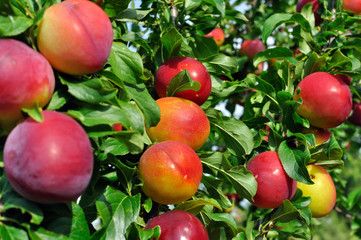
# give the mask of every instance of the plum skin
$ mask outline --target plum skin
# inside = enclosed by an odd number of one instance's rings
[[[195,151],[185,144],[177,141],[164,141],[150,146],[141,156],[138,167],[138,176],[143,182],[142,191],[150,198],[154,201],[163,204],[175,204],[189,199],[196,193],[202,177],[203,171],[201,162]]]
[[[39,107],[44,107],[50,100],[55,88],[55,79],[52,67],[46,59],[41,54],[22,42],[12,39],[1,39],[0,42],[0,103],[0,125],[5,132],[9,132],[14,128],[17,123],[23,119],[22,108],[31,108],[35,107],[37,102]]]
[[[51,6],[45,10],[43,17],[39,24],[37,39],[39,50],[48,60],[54,68],[65,73],[73,75],[80,75],[92,73],[101,69],[107,60],[109,56],[113,40],[113,34],[111,21],[102,8],[90,1],[84,0],[67,0]]]
[[[42,113],[44,118],[43,122],[37,122],[29,117],[13,129],[6,140],[4,147],[4,162],[6,175],[11,185],[15,191],[25,198],[35,202],[48,204],[75,201],[86,189],[91,179],[93,168],[93,155],[90,141],[85,131],[78,122],[65,114],[53,111],[43,111]]]
[[[347,83],[336,76],[332,74],[324,72],[315,72],[303,78],[297,86],[294,95],[294,100],[302,99],[302,102],[296,111],[298,114],[307,119],[312,126],[322,128],[333,128],[343,123],[348,118],[352,108],[352,97],[351,92]]]
[[[253,201],[251,203],[259,208],[268,209],[276,208],[282,205],[284,200],[288,199],[290,200],[294,195],[297,189],[297,182],[288,176],[284,169],[280,160],[277,152],[267,151],[268,152],[263,152],[254,157],[250,161],[246,166],[247,169],[251,171],[255,178],[257,182],[257,191]]]
[[[211,78],[209,73],[205,67],[202,63],[190,57],[179,56],[167,60],[159,67],[155,75],[155,88],[157,93],[160,98],[167,97],[166,93],[167,87],[174,76],[180,72],[187,69],[188,72],[193,81],[198,81],[201,85],[200,89],[197,91],[191,90],[187,90],[181,91],[175,94],[175,98],[176,97],[187,99],[201,105],[207,100],[211,92],[212,84]]]
[[[210,123],[205,113],[198,105],[191,101],[176,97],[167,97],[156,100],[156,101],[160,109],[160,120],[156,126],[147,129],[147,133],[149,137],[153,142],[155,141],[162,142],[160,141],[172,140],[179,141],[186,144],[195,150],[197,150],[202,147],[208,138],[210,131]]]
[[[146,225],[145,229],[150,229],[160,225],[161,230],[161,234],[159,240],[208,240],[209,238],[206,230],[201,221],[191,213],[181,210],[174,210],[167,212],[160,215],[151,219]]]

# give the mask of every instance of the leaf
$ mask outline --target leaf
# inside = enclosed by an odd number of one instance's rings
[[[71,240],[71,238],[67,237],[67,236],[55,233],[47,230],[41,227],[35,230],[32,230],[29,226],[28,228],[28,232],[31,240]]]
[[[283,203],[272,216],[272,221],[276,222],[277,221],[286,223],[296,218],[300,215],[297,209],[297,208],[294,207],[290,201],[286,199]]]
[[[261,52],[257,53],[254,59],[253,64],[256,67],[262,62],[269,60],[276,59],[278,60],[285,59],[289,60],[291,64],[297,64],[298,61],[294,58],[293,59],[293,54],[291,50],[289,48],[283,47],[275,47],[277,48],[268,49]]]
[[[352,67],[352,63],[351,59],[346,56],[342,53],[340,49],[337,49],[334,54],[333,53],[331,59],[328,63],[328,71],[331,71],[335,69],[340,69],[342,70],[347,69]]]
[[[80,120],[84,125],[89,127],[94,126],[101,124],[114,125],[112,124],[119,123],[124,126],[131,127],[135,131],[142,133],[144,132],[143,118],[140,112],[134,104],[122,102],[120,108],[114,105],[104,104],[99,103],[98,105],[89,105],[78,110],[69,110],[67,113]]]
[[[140,228],[137,224],[136,227],[138,231],[139,236],[139,240],[159,239],[159,237],[161,233],[160,227],[158,226],[153,227],[155,228],[149,229],[144,230],[144,228]]]
[[[189,90],[197,91],[199,90],[201,86],[200,82],[196,81],[193,81],[189,75],[188,71],[189,70],[185,69],[176,74],[170,81],[168,85],[167,84],[166,96],[169,97],[175,96],[177,93],[182,91]]]
[[[97,78],[86,81],[75,83],[68,81],[64,78],[60,77],[60,79],[63,84],[68,86],[68,92],[79,100],[90,103],[96,103],[105,102],[110,100],[116,97],[117,91],[115,88],[110,88],[109,86],[105,86],[101,79],[97,79]]]
[[[337,140],[336,140],[334,135],[332,134],[330,139],[328,143],[327,142],[323,144],[317,146],[313,148],[311,148],[311,159],[308,164],[314,164],[319,165],[327,169],[333,169],[331,168],[341,167],[344,165],[343,158],[343,151],[341,147],[339,145]]]
[[[165,60],[178,56],[183,40],[182,35],[178,32],[176,28],[170,28],[162,37],[161,39],[162,45],[163,46],[165,51],[165,55],[164,56]]]
[[[280,144],[278,151],[279,157],[282,163],[283,167],[286,172],[288,176],[297,181],[308,184],[312,184],[313,183],[308,173],[306,166],[307,163],[310,158],[310,154],[306,145],[300,143],[300,146],[296,148],[291,148],[288,146],[287,139]]]
[[[361,195],[361,188],[354,190],[350,193],[348,194],[347,199],[347,209],[350,210],[355,206],[360,203]]]
[[[197,59],[201,61],[202,59],[205,60],[214,57],[218,54],[218,48],[215,42],[212,38],[195,35],[195,40],[194,44],[192,41],[190,44],[193,50],[194,54]]]
[[[251,172],[246,169],[245,166],[240,166],[232,168],[224,175],[229,178],[236,192],[241,196],[251,201],[252,201],[257,189],[257,183],[253,176]]]
[[[129,84],[125,84],[125,88],[131,99],[133,99],[144,115],[146,128],[150,128],[150,126],[156,126],[160,119],[160,110],[158,105],[149,93],[144,84],[135,84],[137,85]]]
[[[253,148],[254,144],[253,140],[253,136],[249,128],[241,121],[236,119],[223,116],[221,119],[210,119],[210,123],[216,128],[216,130],[221,136],[225,142],[229,151],[233,154],[240,157],[245,154],[250,154]]]
[[[142,10],[129,8],[127,9],[118,15],[117,15],[115,19],[119,21],[127,22],[136,20],[139,21],[146,17],[152,10],[153,9]]]
[[[54,92],[50,101],[48,104],[46,109],[49,110],[57,110],[59,109],[66,104],[66,103],[71,97],[67,92],[65,89],[60,89]]]
[[[101,216],[103,223],[103,228],[105,232],[102,239],[110,239],[108,240],[117,239],[125,239],[127,229],[132,223],[136,222],[140,211],[140,193],[136,196],[132,197],[128,196],[122,192],[113,188],[108,186],[102,198],[96,202],[96,204],[98,211]],[[93,240],[96,235],[93,235],[92,238]]]
[[[217,208],[220,210],[222,210],[221,206],[213,199],[192,199],[194,200],[189,200],[181,203],[177,205],[174,209],[177,210],[181,210],[189,212],[193,214],[193,215],[197,215],[204,207],[205,206],[212,206]]]
[[[14,227],[12,226],[8,226],[2,223],[1,225],[0,223],[0,239],[9,240],[25,240],[29,239],[27,233],[23,229]]]
[[[108,60],[114,73],[121,81],[126,82],[132,84],[137,84],[143,82],[145,78],[143,74],[143,63],[141,58],[139,54],[132,51],[124,44],[119,42],[113,42],[110,54]]]
[[[90,237],[90,233],[89,229],[88,224],[83,211],[81,207],[74,202],[72,202],[73,221],[72,222],[70,237],[72,239],[89,239]]]
[[[23,214],[28,213],[30,216],[30,223],[32,223],[38,225],[43,221],[43,213],[40,207],[35,203],[27,200],[22,197],[15,192],[9,183],[6,177],[4,175],[0,180],[0,197],[2,200],[3,204],[2,208],[2,212],[9,211],[7,210],[14,209],[19,209]]]
[[[309,57],[305,63],[304,68],[304,77],[314,72],[320,71],[320,69],[326,65],[326,58],[323,56],[319,56],[317,53],[313,52]]]
[[[32,108],[22,108],[22,111],[25,112],[32,118],[36,121],[39,122],[43,122],[43,116],[41,112],[41,108],[39,106],[37,102],[36,102],[35,106]]]
[[[202,180],[202,182],[205,186],[208,192],[212,198],[216,200],[223,209],[228,209],[232,208],[232,204],[230,200],[227,196],[224,195],[222,188],[224,181],[221,180],[207,175],[203,175]]]
[[[110,164],[114,165],[116,168],[120,170],[120,172],[118,175],[118,179],[117,179],[122,185],[126,191],[127,193],[131,194],[131,193],[133,186],[133,182],[134,180],[137,176],[137,168],[128,166],[120,161],[120,160],[115,158],[111,158],[110,160]]]
[[[10,37],[18,35],[22,33],[32,26],[33,22],[33,20],[29,18],[21,16],[10,16],[4,17],[6,16],[0,16],[0,37]]]
[[[199,7],[202,1],[203,0],[185,0],[184,6],[185,6],[186,11],[190,13],[191,12],[195,10],[195,9]]]
[[[237,229],[237,225],[233,216],[227,213],[210,213],[206,212],[205,214],[212,220],[216,222],[221,222],[227,225],[232,231],[234,236],[238,232]]]
[[[262,38],[264,42],[265,42],[274,30],[275,28],[284,23],[298,23],[299,25],[302,29],[304,31],[309,35],[305,36],[307,41],[312,41],[312,38],[310,34],[311,32],[311,27],[308,21],[299,13],[290,14],[288,13],[276,13],[272,15],[264,22],[262,33]]]
[[[117,1],[115,0],[107,0],[105,5],[104,10],[110,18],[116,17],[117,15],[117,14],[121,13],[128,8],[129,4],[132,1],[130,0]]]
[[[214,73],[218,75],[222,74],[225,75],[234,73],[238,71],[238,65],[237,61],[234,57],[230,57],[223,54],[218,54],[212,58],[202,61],[202,63],[207,69],[210,73]]]
[[[203,165],[204,172],[207,172],[226,181],[232,185],[240,196],[249,199],[247,200],[252,200],[254,195],[256,194],[257,187],[257,183],[252,173],[245,168],[245,166],[241,165],[236,167],[232,167],[232,166],[228,161],[223,154],[219,152],[216,152],[211,154],[204,154],[200,155],[201,161]]]
[[[208,3],[216,7],[217,9],[220,13],[222,17],[225,15],[225,2],[222,0],[204,0],[204,2]]]

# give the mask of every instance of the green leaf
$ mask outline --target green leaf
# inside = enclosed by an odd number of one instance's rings
[[[278,151],[279,157],[285,170],[289,177],[290,177],[297,181],[308,184],[312,184],[313,183],[310,177],[306,168],[307,163],[310,158],[310,154],[308,150],[307,145],[300,143],[298,147],[294,148],[289,147],[287,139],[280,144]],[[292,141],[298,141],[301,139],[296,139]]]
[[[29,18],[21,16],[10,16],[4,17],[6,16],[0,16],[0,37],[10,37],[18,35],[22,33],[32,26],[33,22],[33,20]]]
[[[209,212],[205,213],[210,219],[216,222],[221,222],[225,224],[232,230],[234,236],[238,232],[237,229],[237,225],[233,216],[227,213],[207,213]]]
[[[218,152],[213,153],[200,155],[201,160],[203,167],[205,173],[209,173],[226,181],[232,185],[236,191],[240,196],[249,199],[247,200],[252,200],[254,195],[256,194],[257,187],[257,183],[252,173],[246,169],[246,167],[242,165],[236,167],[232,167],[232,166],[222,153]]]
[[[110,64],[113,71],[121,81],[126,82],[132,84],[136,84],[144,81],[145,78],[143,74],[143,63],[141,58],[139,54],[132,51],[124,44],[119,42],[113,42],[110,54],[108,60]]]
[[[262,38],[264,42],[265,42],[274,30],[275,28],[284,23],[298,23],[301,28],[305,33],[303,36],[304,37],[306,41],[313,41],[311,34],[311,27],[308,21],[299,13],[290,14],[288,13],[277,13],[272,15],[264,22],[262,33]]]
[[[113,0],[106,0],[105,3],[106,3],[105,6],[104,10],[110,18],[116,17],[117,15],[121,13],[128,8],[129,4],[132,1],[130,0],[117,1]]]
[[[297,209],[297,208],[294,207],[290,201],[286,199],[283,203],[272,216],[272,221],[276,222],[277,221],[286,223],[291,221],[296,218],[300,216],[300,214]]]
[[[312,164],[314,164],[319,165],[327,169],[333,169],[331,168],[341,167],[344,165],[343,158],[343,151],[341,147],[339,145],[337,140],[336,140],[334,135],[332,134],[330,139],[328,143],[327,142],[318,146],[311,148],[311,160],[307,163]]]
[[[241,121],[234,118],[226,117],[224,116],[218,119],[214,119],[210,118],[210,122],[215,128],[215,129],[221,136],[225,142],[229,151],[233,154],[240,157],[245,154],[250,154],[253,148],[254,144],[253,140],[253,136],[249,128]]]
[[[305,63],[304,68],[304,77],[314,72],[320,71],[320,69],[326,65],[326,57],[322,56],[319,56],[317,53],[313,52],[309,57]]]
[[[186,11],[190,13],[191,12],[200,6],[200,5],[202,1],[203,0],[185,0],[185,3],[184,3]]]
[[[71,97],[67,92],[65,89],[60,89],[54,92],[50,101],[48,104],[46,109],[49,110],[57,110],[64,106]]]
[[[251,201],[256,193],[257,185],[257,183],[253,175],[250,171],[247,170],[245,166],[240,165],[240,166],[232,168],[224,174],[224,175],[228,177],[234,188],[237,193],[241,196]]]
[[[340,69],[342,70],[347,69],[352,67],[352,63],[351,59],[346,56],[342,53],[340,49],[337,49],[334,54],[333,53],[331,59],[328,63],[328,71],[331,71],[335,69]]]
[[[132,223],[136,222],[140,211],[140,199],[141,195],[139,194],[133,197],[128,196],[122,192],[113,188],[108,186],[103,196],[100,200],[96,202],[97,208],[102,220],[105,233],[102,239],[107,239],[111,240],[116,239],[126,239],[125,237],[127,229]]]
[[[202,180],[202,182],[205,186],[208,192],[212,198],[216,200],[223,209],[228,209],[232,208],[232,204],[230,200],[227,196],[224,195],[222,187],[224,185],[224,181],[221,180],[207,175],[203,175]]]
[[[153,9],[144,10],[134,9],[128,8],[117,16],[116,17],[115,19],[119,21],[127,22],[136,20],[139,21],[146,17],[152,10]]]
[[[124,188],[128,194],[132,194],[131,193],[133,186],[134,179],[136,179],[137,175],[137,168],[135,167],[130,167],[121,162],[120,160],[115,158],[111,158],[110,163],[111,164],[115,166],[116,168],[120,170],[120,172],[118,175],[118,180]]]
[[[9,2],[14,13],[19,16],[29,17],[33,18],[35,14],[34,5],[35,2],[31,0],[10,0]]]
[[[160,110],[158,105],[149,93],[147,89],[144,84],[139,84],[135,85],[131,84],[125,84],[125,88],[131,99],[133,99],[144,115],[146,127],[148,128],[151,126],[156,126],[160,119]]]
[[[197,215],[205,206],[212,206],[217,208],[220,210],[222,210],[221,206],[213,199],[192,199],[194,200],[189,200],[181,203],[177,205],[174,209],[177,210],[181,210],[189,212],[193,214],[193,215]]]
[[[72,239],[64,235],[58,234],[54,232],[49,231],[41,227],[35,230],[30,229],[30,227],[29,226],[28,231],[29,235],[31,240],[72,240]]]
[[[204,2],[208,3],[216,7],[217,9],[220,13],[222,17],[225,15],[225,5],[226,7],[225,1],[221,0],[204,0]]]
[[[213,58],[202,61],[202,63],[207,69],[210,73],[214,73],[218,75],[221,74],[226,75],[230,74],[235,73],[238,71],[238,63],[236,59],[223,54],[219,54],[213,57]]]
[[[6,177],[4,176],[5,177],[1,177],[0,182],[0,197],[2,200],[3,204],[2,208],[2,212],[4,212],[13,209],[19,209],[23,214],[28,213],[30,216],[30,223],[32,223],[38,225],[43,221],[43,213],[40,207],[35,203],[31,201],[29,201],[19,195],[13,190]]]
[[[197,59],[201,61],[202,59],[205,60],[214,57],[218,54],[218,48],[215,42],[212,38],[195,35],[195,40],[194,44],[192,41],[190,44],[193,50],[194,54]]]
[[[74,202],[72,202],[72,206],[73,218],[71,229],[70,238],[75,239],[89,239],[90,237],[90,233],[89,229],[88,224],[83,211],[81,207]]]
[[[29,239],[27,233],[23,229],[5,225],[3,223],[1,224],[0,225],[0,239],[7,240],[25,240]]]
[[[167,86],[166,95],[167,97],[171,97],[176,95],[177,93],[182,91],[189,90],[197,91],[200,89],[201,85],[198,81],[193,81],[189,75],[188,70],[186,69],[178,73],[172,78]]]
[[[283,47],[275,47],[277,48],[268,49],[264,51],[257,53],[254,59],[253,64],[256,67],[262,62],[269,60],[276,59],[278,60],[285,59],[289,60],[291,64],[297,64],[298,61],[294,58],[293,59],[293,54],[291,50],[289,48]]]
[[[147,229],[145,230],[137,225],[136,226],[136,227],[138,231],[139,236],[139,240],[141,240],[158,239],[161,233],[160,227],[159,226],[155,226],[155,227],[151,229]]]
[[[79,100],[90,103],[96,103],[105,102],[110,100],[116,97],[117,91],[117,90],[109,86],[109,84],[105,85],[103,81],[100,79],[95,78],[87,81],[85,81],[74,83],[68,81],[64,78],[60,77],[61,82],[66,85],[68,86],[68,92]]]
[[[350,210],[356,206],[356,204],[359,204],[361,199],[361,188],[354,190],[350,193],[348,194],[347,199],[347,209]]]
[[[67,113],[77,118],[86,126],[95,126],[101,124],[106,124],[111,126],[116,123],[120,123],[124,126],[131,127],[135,131],[142,133],[144,132],[144,126],[143,117],[139,111],[134,104],[122,102],[120,107],[115,106],[107,104],[89,105],[78,110],[69,110]]]
[[[176,28],[171,28],[162,36],[161,40],[163,48],[164,48],[165,54],[164,56],[165,60],[178,56],[178,54],[181,48],[182,42],[183,44],[183,39],[182,35],[178,32]]]
[[[41,108],[39,106],[37,102],[36,105],[32,108],[22,108],[22,111],[26,113],[32,118],[36,121],[39,122],[43,122],[43,116],[41,112]]]

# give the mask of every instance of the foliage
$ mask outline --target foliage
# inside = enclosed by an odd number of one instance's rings
[[[305,167],[309,161],[327,167],[335,182],[338,194],[336,207],[332,214],[332,229],[340,221],[346,225],[348,239],[361,237],[361,192],[359,174],[360,128],[347,122],[332,130],[332,140],[316,147],[312,135],[300,133],[309,123],[295,112],[300,102],[293,101],[294,88],[302,78],[317,71],[345,74],[353,78],[350,88],[355,99],[360,99],[361,57],[360,17],[341,9],[342,1],[320,0],[323,20],[320,26],[315,26],[311,5],[307,5],[300,14],[295,12],[296,0],[254,1],[189,0],[161,1],[146,0],[140,2],[103,0],[98,2],[112,20],[114,41],[109,59],[102,71],[76,78],[56,71],[56,90],[46,109],[64,112],[81,123],[91,140],[95,159],[94,173],[90,185],[79,201],[66,204],[42,205],[22,199],[9,185],[1,161],[0,198],[0,239],[151,239],[159,235],[159,229],[142,230],[149,219],[173,208],[185,210],[197,215],[206,227],[211,239],[286,239],[292,238],[310,239],[324,233],[316,231],[325,221],[312,219],[308,205],[310,201],[299,190],[292,200],[286,200],[280,208],[272,210],[258,209],[248,203],[255,194],[257,186],[255,178],[244,166],[252,157],[266,150],[278,151],[289,176],[298,181],[307,183],[311,181]],[[202,160],[204,174],[201,185],[193,198],[174,207],[154,203],[141,192],[141,182],[137,177],[137,165],[140,156],[151,143],[144,128],[156,125],[160,117],[154,85],[154,76],[157,69],[165,60],[178,55],[193,57],[203,63],[211,74],[213,86],[211,96],[202,106],[211,124],[211,133],[206,144],[197,152]],[[36,49],[36,31],[44,10],[59,0],[1,0],[0,5],[0,37],[21,40]],[[267,46],[267,50],[258,54],[251,65],[238,51],[242,40],[260,38]],[[218,26],[225,30],[226,37],[224,44],[218,48],[213,39],[202,36]],[[171,92],[181,89],[196,88],[185,74],[172,82]],[[252,73],[260,62],[266,62],[266,69],[258,76]],[[28,109],[23,113],[39,118],[39,111]],[[122,124],[124,130],[116,133],[111,126],[116,123]],[[241,198],[236,201],[226,197],[236,192]],[[0,139],[0,153],[7,138],[4,134]],[[218,110],[221,103],[226,103],[226,111]]]

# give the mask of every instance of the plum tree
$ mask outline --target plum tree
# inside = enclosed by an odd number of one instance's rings
[[[138,176],[143,182],[142,188],[145,194],[154,201],[163,204],[176,204],[191,198],[197,190],[201,180],[203,172],[201,162],[195,151],[185,144],[177,141],[166,141],[157,143],[148,148],[142,155],[139,161],[138,169],[139,173]]]
[[[42,122],[38,122],[29,117],[14,128],[9,135],[6,140],[4,148],[4,163],[6,175],[11,185],[21,196],[32,201],[49,204],[54,203],[75,201],[85,190],[89,184],[93,169],[93,154],[90,141],[85,131],[77,121],[62,113],[51,111],[43,111],[42,113],[44,118]]]
[[[112,26],[109,18],[105,12],[98,5],[91,1],[79,0],[67,0],[47,8],[39,24],[37,39],[37,43],[40,51],[47,59],[54,68],[67,74],[78,75],[93,73],[101,69],[107,60],[110,53],[113,40],[113,35]]]
[[[50,64],[41,54],[20,41],[12,39],[0,39],[0,100],[0,125],[5,131],[9,132],[19,121],[23,119],[22,108],[34,108],[36,104],[40,107],[44,107],[49,101],[53,93],[55,86],[54,74]]]
[[[185,143],[193,149],[196,150],[202,147],[208,138],[210,131],[210,126],[209,121],[203,110],[196,104],[192,101],[176,97],[165,97],[157,100],[156,101],[160,109],[161,118],[157,125],[148,129],[147,130],[148,135],[152,141],[155,141],[159,142],[169,140],[176,140]]]
[[[202,105],[208,98],[211,92],[212,84],[210,76],[207,70],[202,63],[192,58],[188,57],[179,56],[167,60],[159,67],[155,75],[155,88],[159,97],[167,97],[167,88],[172,78],[177,74],[184,70],[187,70],[192,80],[200,83],[200,87],[199,91],[189,90],[180,91],[173,96],[190,100],[198,104],[198,105]]]

